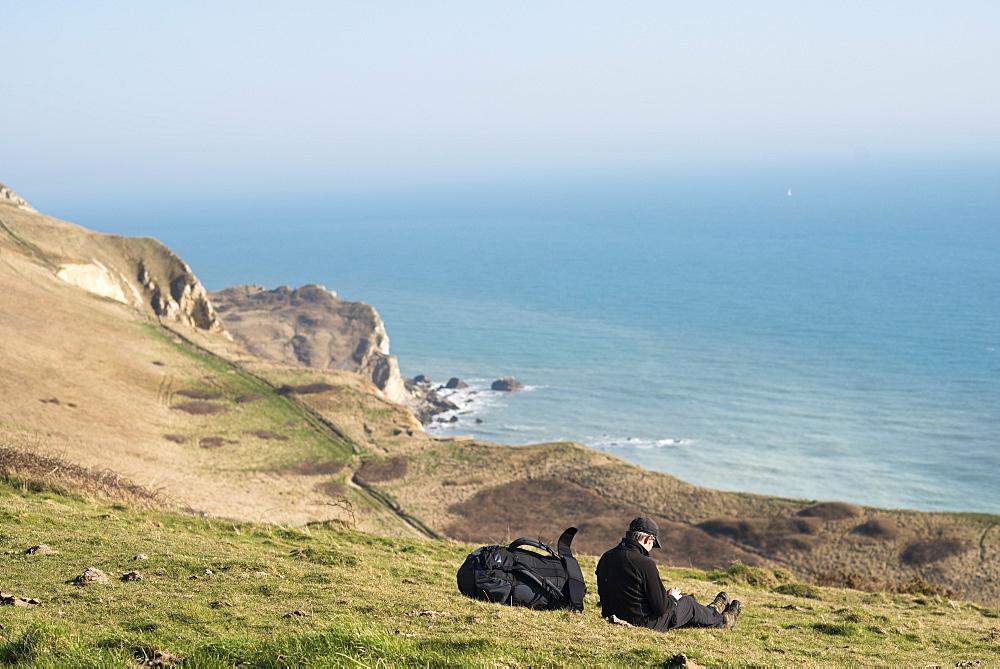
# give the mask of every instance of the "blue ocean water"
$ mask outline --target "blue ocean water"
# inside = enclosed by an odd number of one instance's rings
[[[712,488],[891,507],[1000,512],[1000,163],[982,162],[907,165],[773,166],[561,179],[357,193],[319,192],[297,198],[237,197],[103,203],[66,209],[64,218],[104,232],[157,237],[181,255],[210,290],[251,282],[271,287],[319,282],[345,299],[369,302],[381,313],[404,375],[428,374],[437,383],[458,375],[472,387],[452,398],[462,406],[457,422],[437,424],[430,430],[509,444],[571,439],[653,470]],[[500,376],[517,376],[527,387],[520,393],[492,393],[488,385]]]

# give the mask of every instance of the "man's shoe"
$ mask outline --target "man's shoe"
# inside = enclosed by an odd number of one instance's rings
[[[713,601],[708,606],[716,609],[721,615],[730,602],[730,599],[727,593],[723,591],[718,593]]]
[[[741,602],[738,600],[733,600],[725,609],[722,613],[724,623],[723,627],[730,630],[735,629],[737,620],[741,612]]]

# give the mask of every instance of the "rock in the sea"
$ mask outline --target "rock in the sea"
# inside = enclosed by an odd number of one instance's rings
[[[468,384],[459,378],[457,377],[453,377],[448,380],[445,387],[448,389],[464,389],[468,388]]]
[[[517,391],[522,389],[523,385],[515,377],[503,377],[493,382],[491,386],[492,390],[497,391]]]
[[[421,374],[414,377],[413,380],[415,383],[427,385],[431,385],[431,379],[425,375]]]

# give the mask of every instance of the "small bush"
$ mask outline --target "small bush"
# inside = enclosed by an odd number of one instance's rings
[[[786,570],[771,570],[759,567],[748,566],[739,562],[735,562],[730,568],[727,573],[728,578],[733,582],[740,583],[744,583],[750,586],[770,589],[774,589],[786,576],[790,576]]]
[[[803,517],[808,517],[819,518],[823,520],[839,520],[861,516],[861,508],[844,502],[819,502],[803,509],[796,514]]]
[[[261,393],[251,392],[249,393],[242,394],[235,398],[235,402],[241,404],[252,403],[260,400],[264,397]]]
[[[409,459],[399,456],[388,460],[380,462],[373,460],[366,460],[356,474],[356,478],[360,483],[368,484],[393,480],[405,477],[408,471]]]
[[[956,538],[941,538],[918,542],[910,545],[902,552],[900,559],[904,564],[916,566],[920,566],[940,561],[965,552],[968,548],[966,542]]]
[[[839,570],[822,573],[816,576],[816,582],[821,586],[837,588],[848,588],[872,593],[881,591],[894,593],[909,594],[938,595],[951,598],[958,596],[957,592],[947,587],[928,583],[918,576],[909,581],[903,582]]]
[[[328,481],[316,485],[315,490],[331,497],[338,498],[346,495],[347,491],[344,485],[336,481]]]
[[[761,549],[769,551],[809,551],[814,547],[811,536],[818,533],[820,526],[820,520],[812,518],[792,518],[776,517],[774,518],[718,518],[699,523],[696,527],[714,537],[723,537]]]
[[[851,532],[879,540],[888,541],[897,539],[900,534],[900,530],[893,520],[886,518],[880,518],[876,517],[870,519],[864,523],[854,528]]]
[[[164,435],[164,439],[179,444],[184,444],[188,442],[188,438],[182,435],[172,434],[167,434],[169,435]]]
[[[173,408],[194,415],[214,415],[226,411],[225,407],[205,401],[191,401],[175,405]]]
[[[821,599],[822,592],[816,585],[797,583],[787,583],[774,588],[773,592],[786,595],[795,596],[813,599]]]
[[[250,434],[264,440],[271,440],[286,441],[290,438],[286,435],[282,435],[278,434],[265,430],[259,430],[248,433]]]
[[[228,444],[239,443],[234,441],[228,440],[222,437],[215,436],[211,437],[204,437],[199,440],[199,445],[203,448],[210,449],[223,447]]]
[[[314,384],[294,385],[284,385],[277,391],[281,394],[287,395],[298,394],[317,394],[337,389],[336,387],[327,383],[312,383]]]

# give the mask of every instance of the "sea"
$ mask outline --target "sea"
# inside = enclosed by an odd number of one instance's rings
[[[435,434],[514,444],[570,440],[697,485],[723,490],[896,508],[1000,513],[1000,159],[881,161],[858,159],[841,163],[775,164],[553,174],[480,180],[343,188],[334,183],[293,193],[262,185],[249,192],[210,191],[188,198],[177,192],[61,203],[56,210],[31,202],[45,212],[103,232],[157,238],[182,256],[209,290],[244,284],[298,287],[312,282],[379,310],[404,376],[426,375],[438,386],[457,376],[470,386],[449,395],[460,408],[427,428]],[[525,387],[519,392],[492,391],[494,379],[515,376]]]

